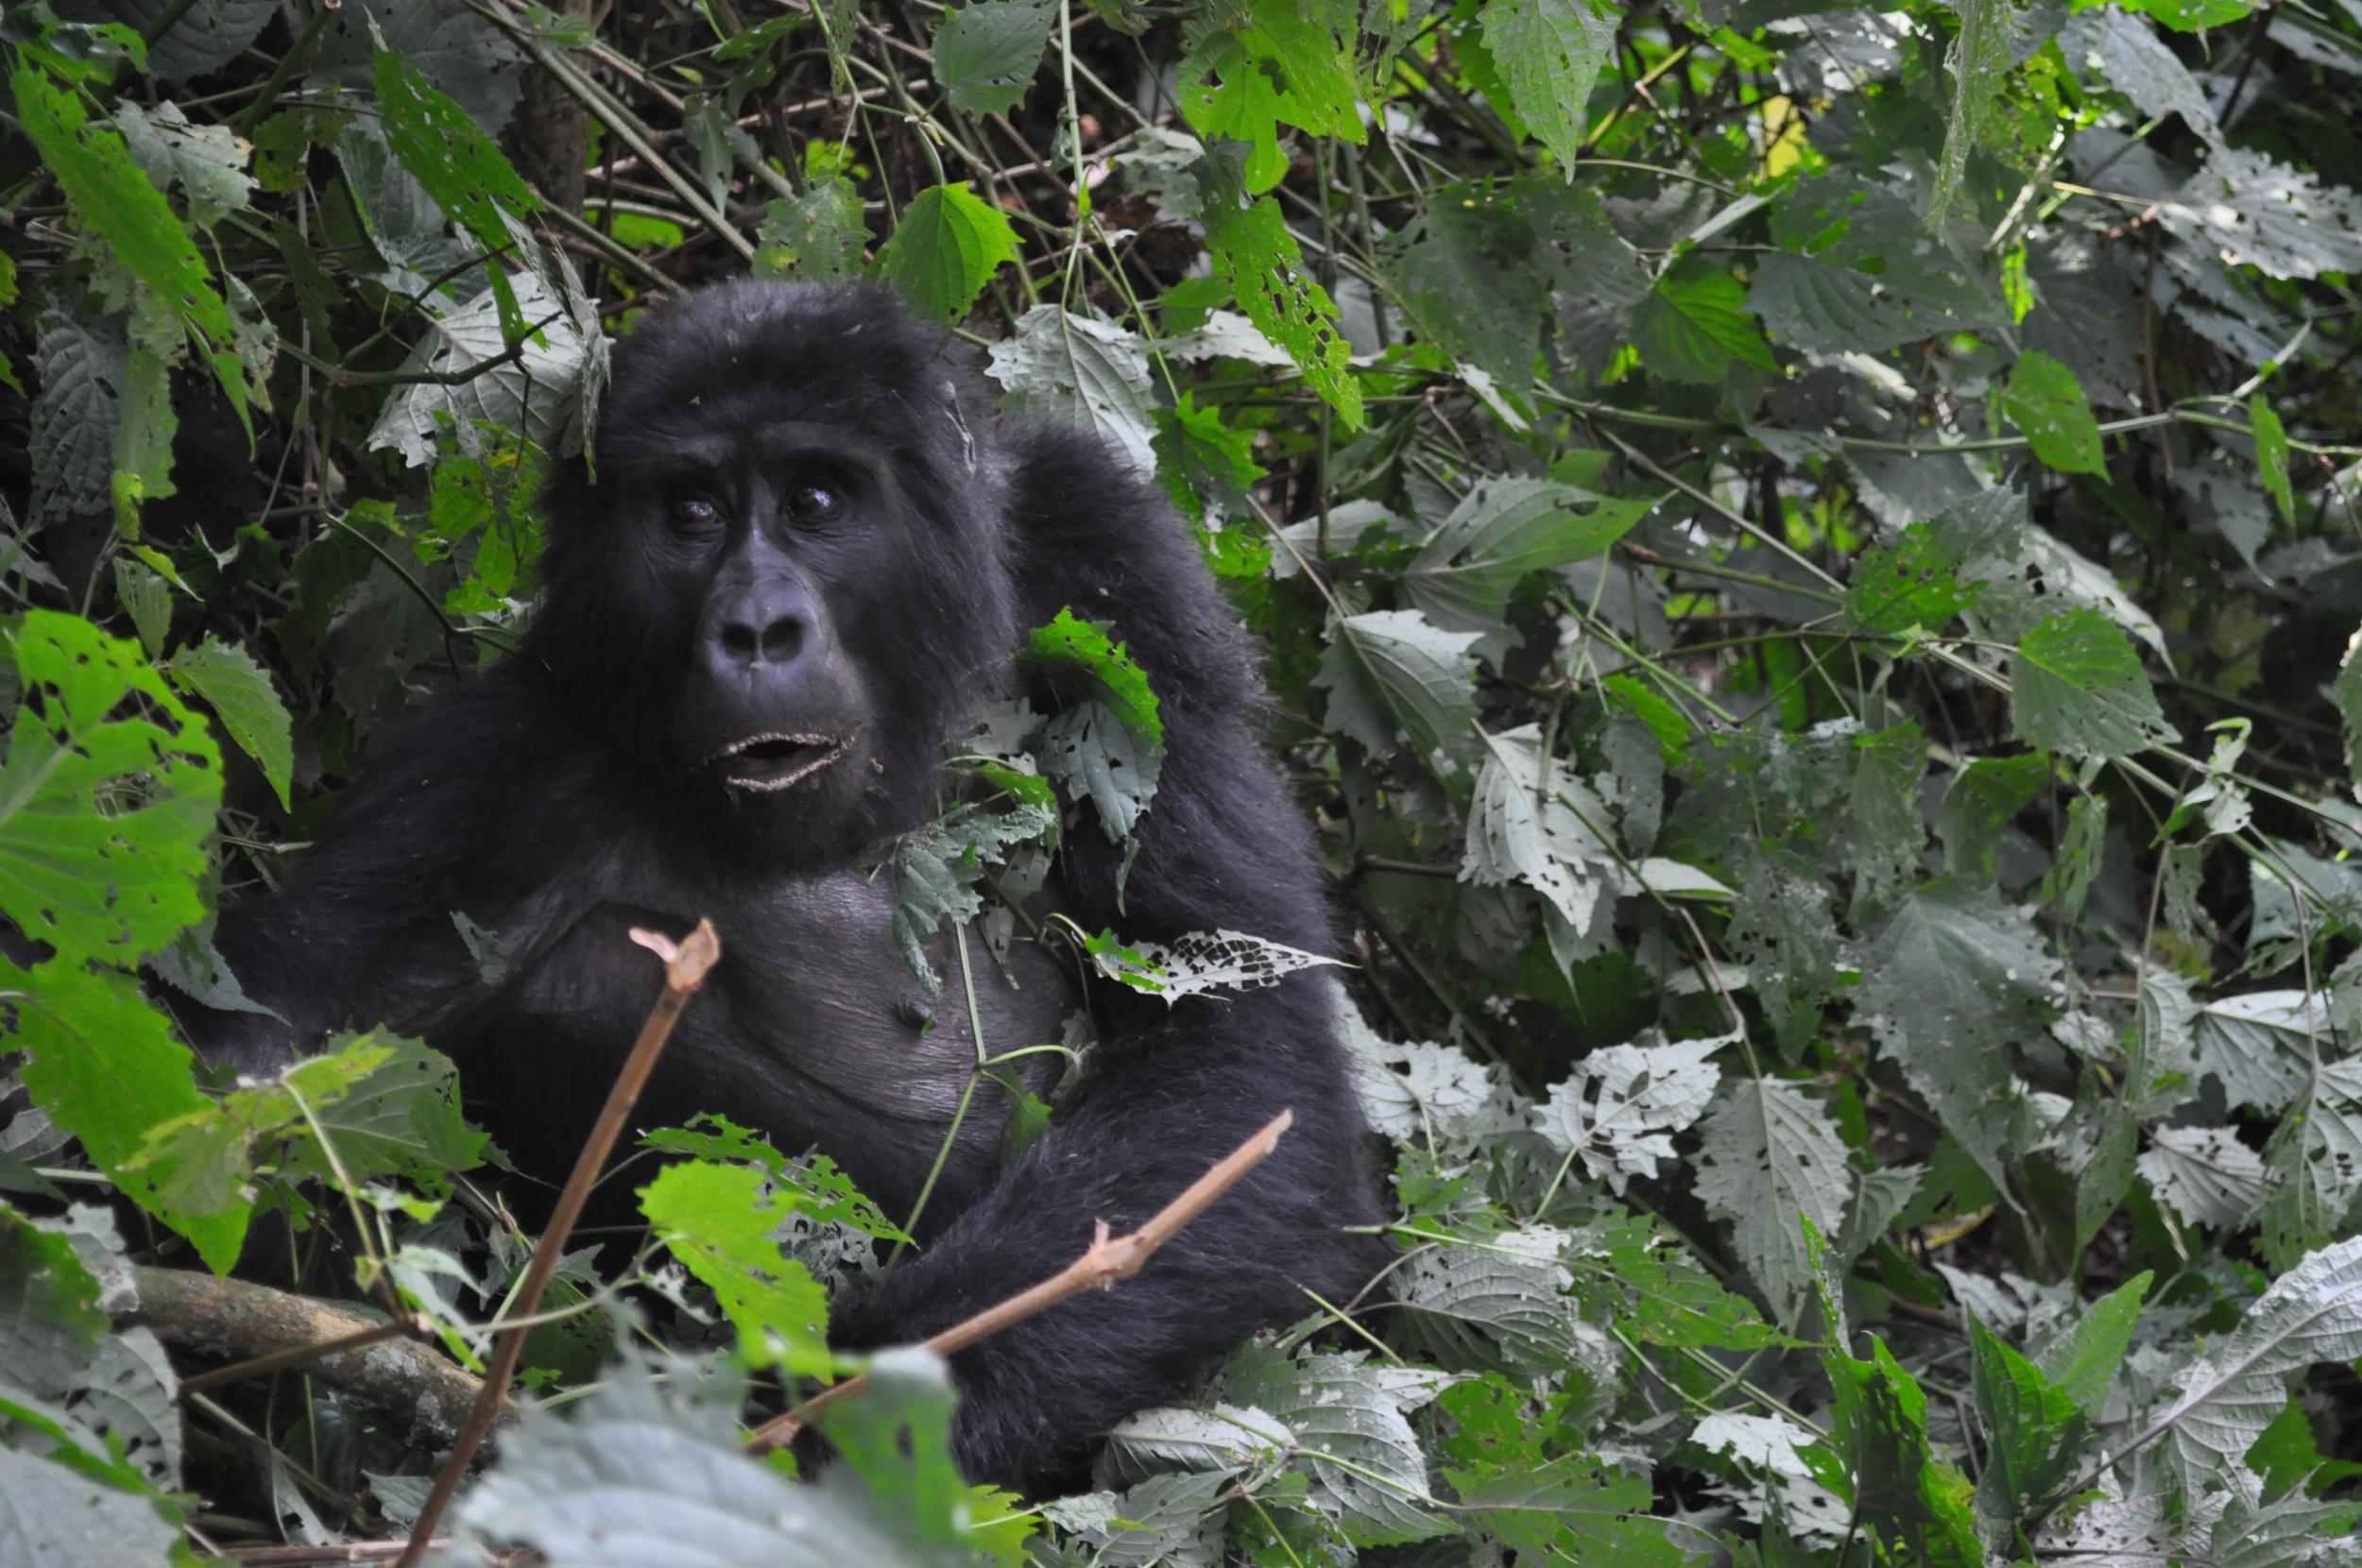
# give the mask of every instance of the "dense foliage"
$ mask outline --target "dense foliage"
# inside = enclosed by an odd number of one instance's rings
[[[1171,492],[1268,651],[1276,714],[1355,935],[1340,999],[1391,1177],[1393,1270],[1237,1356],[1190,1407],[1141,1413],[1107,1441],[1090,1491],[1027,1509],[951,1472],[940,1363],[896,1352],[830,1424],[847,1461],[809,1488],[739,1451],[745,1395],[830,1373],[819,1286],[879,1263],[897,1229],[827,1166],[718,1121],[648,1134],[629,1169],[648,1228],[569,1258],[523,1358],[534,1413],[446,1521],[466,1540],[585,1561],[830,1563],[992,1556],[1051,1563],[2347,1563],[2362,1516],[2361,672],[2346,662],[2362,609],[2362,10],[2350,0],[1908,0],[1891,10],[1830,0],[28,0],[0,20],[0,550],[10,727],[0,775],[0,965],[17,1112],[0,1144],[0,1536],[35,1562],[125,1563],[265,1540],[318,1544],[401,1535],[417,1514],[451,1421],[306,1368],[189,1387],[223,1346],[164,1355],[161,1282],[231,1264],[257,1216],[295,1218],[283,1284],[366,1318],[422,1314],[440,1351],[478,1368],[526,1254],[447,1063],[413,1042],[363,1034],[266,1083],[214,1082],[173,1033],[163,997],[243,1004],[207,935],[217,898],[276,878],[387,724],[507,654],[535,600],[538,478],[594,422],[609,337],[660,294],[712,276],[882,277],[984,345],[1011,411],[1086,420]],[[1035,640],[1103,682],[1094,720],[981,762],[978,798],[894,853],[905,939],[1001,907],[1068,831],[1121,834],[1155,804],[1157,709],[1108,628],[1066,619]],[[1248,985],[1305,958],[1239,937],[1142,952],[1117,931],[1076,933],[1083,959],[1149,988]]]

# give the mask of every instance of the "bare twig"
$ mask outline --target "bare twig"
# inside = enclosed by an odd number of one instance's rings
[[[924,1343],[928,1349],[945,1356],[1000,1332],[1087,1289],[1106,1289],[1138,1272],[1155,1252],[1214,1202],[1270,1154],[1292,1123],[1292,1111],[1283,1111],[1133,1233],[1112,1238],[1104,1219],[1098,1222],[1093,1243],[1062,1271],[930,1338]],[[756,1430],[745,1444],[746,1452],[758,1455],[785,1444],[829,1406],[853,1396],[867,1385],[863,1372],[823,1390],[796,1410],[778,1416]]]
[[[238,1365],[182,1381],[182,1393],[199,1391],[230,1380],[302,1363],[311,1376],[385,1408],[410,1412],[417,1427],[439,1442],[451,1440],[482,1389],[478,1380],[432,1347],[402,1338],[414,1327],[408,1321],[381,1325],[317,1300],[239,1280],[144,1265],[104,1270],[105,1304],[120,1326],[145,1326],[169,1344],[211,1355],[250,1357]]]
[[[657,932],[634,929],[631,939],[658,954],[667,964],[665,987],[651,1011],[584,1146],[539,1242],[513,1303],[513,1319],[532,1318],[585,1203],[633,1107],[686,1004],[720,955],[718,939],[710,921],[703,920],[679,946]],[[410,1568],[425,1551],[442,1513],[500,1408],[530,1327],[519,1321],[502,1331],[473,1408],[422,1507],[396,1568]]]

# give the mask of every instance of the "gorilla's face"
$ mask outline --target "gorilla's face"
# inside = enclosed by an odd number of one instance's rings
[[[844,818],[879,770],[880,692],[860,654],[861,632],[884,611],[868,590],[888,577],[903,510],[871,452],[831,426],[780,422],[717,431],[667,452],[653,470],[631,476],[628,547],[664,604],[659,617],[676,636],[677,697],[669,715],[673,758],[745,808],[826,821]]]
[[[554,485],[547,596],[532,649],[626,763],[661,783],[730,853],[818,864],[933,814],[941,743],[950,722],[1002,668],[1014,643],[1001,487],[979,438],[991,435],[981,393],[941,332],[916,324],[877,290],[745,284],[703,291],[658,311],[622,346],[592,469],[570,470]]]

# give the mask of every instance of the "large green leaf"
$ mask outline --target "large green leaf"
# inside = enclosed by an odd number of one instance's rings
[[[2002,412],[2023,432],[2036,456],[2054,469],[2068,472],[2105,473],[2105,463],[2096,418],[2079,383],[2068,366],[2040,350],[2028,350],[2019,357],[2001,398]]]
[[[1728,272],[1714,268],[1681,268],[1660,277],[1652,292],[1642,299],[1634,317],[1634,345],[1646,370],[1672,381],[1705,384],[1718,383],[1732,366],[1742,364],[1771,373],[1778,365],[1759,325],[1750,316],[1747,288]]]
[[[1406,570],[1402,579],[1412,603],[1440,627],[1481,634],[1478,651],[1495,656],[1506,651],[1509,632],[1504,619],[1512,594],[1526,578],[1538,571],[1600,555],[1631,530],[1656,503],[1651,500],[1618,500],[1597,496],[1572,486],[1515,476],[1481,482],[1458,504]]]
[[[211,706],[232,740],[253,759],[283,807],[291,805],[289,793],[293,768],[292,722],[265,670],[246,648],[211,639],[180,653],[164,668],[176,684]]]
[[[1180,83],[1180,105],[1191,127],[1207,139],[1223,137],[1251,145],[1242,169],[1250,194],[1270,189],[1287,170],[1287,156],[1278,144],[1282,124],[1359,144],[1364,139],[1350,47],[1338,36],[1332,9],[1319,0],[1260,0],[1220,16],[1206,12],[1191,29]]]
[[[948,13],[933,36],[933,50],[937,74],[954,107],[971,114],[1005,113],[1018,103],[1038,68],[1057,9],[1051,0],[978,0]]]
[[[147,662],[136,643],[112,638],[79,618],[36,609],[27,613],[12,638],[13,657],[24,690],[0,776],[0,908],[27,936],[51,945],[66,961],[97,958],[127,964],[160,948],[205,913],[197,887],[207,868],[206,843],[221,795],[220,754],[212,737]]]
[[[1018,259],[1018,240],[1006,217],[963,184],[943,184],[922,191],[904,210],[901,220],[877,258],[880,276],[898,286],[920,314],[950,321],[963,315],[1001,264]]]
[[[1616,17],[1594,8],[1588,0],[1494,0],[1482,9],[1484,43],[1511,89],[1517,115],[1558,160],[1570,180],[1587,131],[1587,105],[1591,90],[1615,43]]]
[[[1438,627],[1416,610],[1370,612],[1335,621],[1314,683],[1329,691],[1328,726],[1353,738],[1375,757],[1394,752],[1397,731],[1406,736],[1417,757],[1465,754],[1470,748],[1469,725],[1475,718],[1473,633],[1454,633]]]
[[[798,1189],[773,1185],[754,1167],[693,1161],[668,1167],[640,1191],[641,1210],[675,1257],[710,1289],[737,1332],[740,1352],[755,1366],[778,1366],[807,1376],[829,1373],[837,1364],[827,1344],[828,1309],[825,1292],[802,1263],[782,1254],[775,1234],[790,1216],[803,1211]]]
[[[2078,757],[2119,758],[2177,738],[2165,719],[2131,640],[2104,613],[2089,607],[2069,610],[2040,622],[2024,635],[2011,666],[2014,732],[2034,745]]]
[[[1350,370],[1351,346],[1337,326],[1337,307],[1322,285],[1307,274],[1299,246],[1288,230],[1277,202],[1268,196],[1241,206],[1226,182],[1208,175],[1203,218],[1208,253],[1216,269],[1230,281],[1241,308],[1263,335],[1288,352],[1310,386],[1352,427],[1362,423],[1361,389]]]

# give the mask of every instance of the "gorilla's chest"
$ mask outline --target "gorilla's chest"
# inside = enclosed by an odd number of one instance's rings
[[[520,1139],[516,1101],[597,1105],[659,987],[659,965],[627,937],[635,925],[680,936],[700,913],[715,921],[724,958],[685,1011],[634,1121],[648,1127],[711,1110],[760,1131],[788,1153],[817,1146],[899,1219],[950,1141],[942,1178],[948,1199],[990,1182],[1010,1107],[1009,1084],[1042,1092],[1059,1072],[1056,1052],[991,1060],[1057,1041],[1076,996],[1069,979],[1031,942],[1015,943],[1007,965],[996,961],[979,931],[967,930],[965,977],[958,938],[946,928],[927,946],[943,989],[931,997],[893,938],[891,882],[845,873],[721,893],[668,889],[664,908],[590,897],[552,914],[550,933],[484,1022],[478,1057],[492,1065],[504,1133],[515,1140],[561,1144],[582,1127],[536,1126]],[[542,1098],[554,1081],[568,1084],[563,1096]]]

